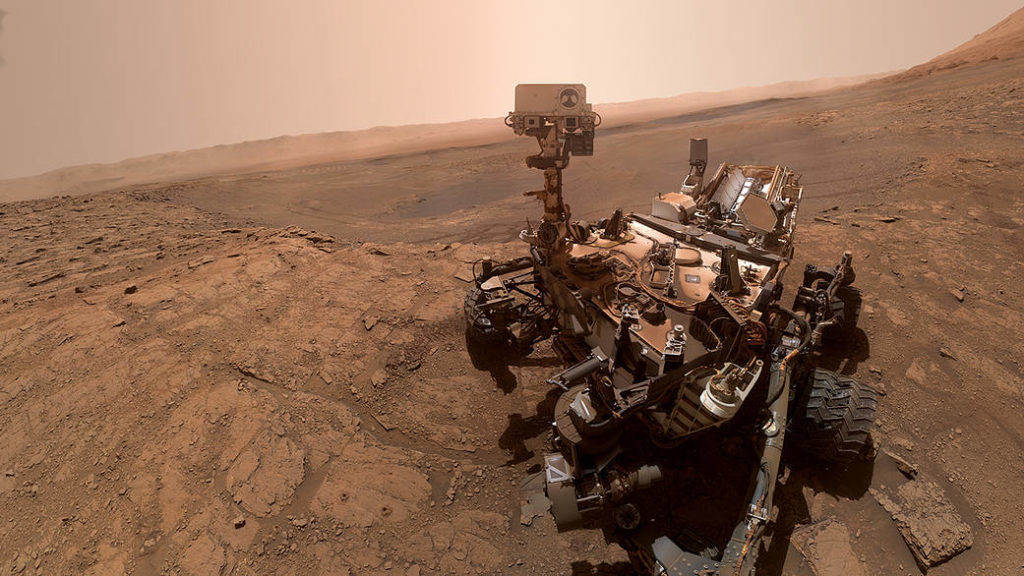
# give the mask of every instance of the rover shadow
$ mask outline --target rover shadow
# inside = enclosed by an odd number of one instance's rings
[[[475,369],[488,372],[497,387],[505,394],[511,393],[518,385],[518,381],[510,366],[550,366],[554,368],[562,367],[562,361],[556,356],[535,357],[528,351],[518,350],[506,343],[500,342],[487,342],[471,336],[470,332],[466,330],[465,337],[466,347],[472,364]]]
[[[825,493],[840,498],[855,500],[865,496],[870,486],[874,471],[874,460],[856,462],[845,468],[824,466],[810,456],[791,448],[784,459],[787,472],[785,480],[777,485],[775,500],[778,511],[769,546],[761,552],[756,563],[756,573],[760,575],[779,576],[784,573],[784,565],[792,540],[792,536],[796,528],[812,521],[810,506],[805,493],[805,488],[810,488],[814,494]]]
[[[647,441],[647,430],[637,425],[623,431],[623,450],[619,462],[627,467],[656,460],[662,467],[665,479],[654,489],[636,493],[628,499],[642,510],[645,529],[672,538],[694,553],[706,552],[711,558],[722,553],[737,523],[745,516],[758,459],[759,434],[750,434],[750,419],[738,417],[719,430],[697,434],[678,447],[669,449],[653,448]],[[774,502],[777,512],[770,540],[764,540],[756,562],[757,573],[761,575],[782,575],[795,528],[811,521],[811,504],[805,494],[807,487],[815,494],[823,492],[839,498],[858,499],[866,495],[874,473],[874,461],[858,462],[844,469],[829,466],[800,451],[793,440],[788,440],[783,459],[784,477],[777,483]],[[532,460],[536,453],[528,447],[528,441],[548,432],[560,390],[553,387],[528,418],[516,413],[509,416],[507,428],[499,439],[499,446],[512,454],[507,466]],[[858,329],[853,338],[839,345],[828,347],[818,360],[820,366],[843,373],[852,373],[869,355],[870,350],[866,335]],[[607,543],[617,543],[629,551],[636,533],[623,532],[608,513],[587,523],[590,528],[601,529]],[[572,574],[638,574],[633,563],[597,564],[579,560],[572,564]],[[477,348],[487,359],[505,370],[526,360],[502,350]],[[559,366],[561,361],[541,358],[533,361],[533,366],[549,362]],[[538,465],[531,472],[541,471]]]
[[[658,459],[665,473],[665,479],[654,489],[638,493],[629,500],[642,510],[647,530],[671,538],[691,552],[715,557],[724,550],[735,526],[745,515],[756,457],[754,450],[758,441],[743,435],[719,436],[707,434],[677,448],[663,452]],[[811,512],[805,489],[809,487],[814,494],[822,492],[844,499],[858,499],[866,494],[874,474],[874,461],[858,462],[844,469],[826,466],[790,444],[783,459],[784,476],[776,485],[774,504],[778,511],[770,539],[765,539],[755,564],[757,575],[782,576],[794,529],[811,521]],[[629,550],[634,533],[624,533],[609,516],[592,526],[603,530],[606,543],[614,542]],[[615,566],[620,572],[605,572],[610,574],[638,574],[631,567]],[[594,568],[582,563],[579,570]],[[583,574],[604,572],[577,572]]]
[[[628,470],[643,464],[658,463],[664,479],[649,489],[635,492],[624,501],[636,506],[642,518],[640,525],[628,532],[616,526],[614,510],[608,509],[589,526],[601,529],[606,542],[618,544],[627,551],[634,550],[660,536],[667,536],[688,551],[710,558],[718,556],[725,547],[736,525],[744,518],[759,458],[754,449],[756,444],[751,435],[740,432],[740,427],[736,426],[725,432],[698,433],[678,447],[653,449],[646,441],[645,428],[633,426],[622,431],[624,445],[618,464]],[[634,562],[627,566],[615,566],[616,574],[647,574],[636,570]]]
[[[510,459],[503,465],[510,466],[525,462],[534,457],[535,452],[527,446],[527,442],[550,431],[555,404],[562,391],[553,387],[536,407],[535,414],[525,418],[518,413],[508,415],[508,425],[498,440],[499,447],[511,454]]]
[[[820,367],[828,369],[844,375],[851,375],[857,372],[859,365],[870,357],[870,343],[867,335],[862,329],[856,328],[851,336],[842,340],[825,338],[816,358],[816,362]]]
[[[864,496],[870,487],[874,472],[874,459],[869,457],[844,467],[823,463],[799,449],[791,436],[787,441],[782,464],[786,472],[784,479],[777,484],[775,501],[778,511],[770,544],[758,557],[757,574],[782,575],[785,560],[791,544],[793,531],[799,526],[811,522],[811,515],[805,489],[810,488],[813,494],[824,493],[840,498],[855,500]],[[814,363],[820,367],[846,375],[855,374],[860,363],[870,358],[870,345],[866,334],[859,328],[847,340],[827,342],[815,356]]]

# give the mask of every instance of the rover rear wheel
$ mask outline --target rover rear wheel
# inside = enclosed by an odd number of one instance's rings
[[[533,266],[533,260],[527,256],[485,267],[482,274],[476,275],[467,292],[464,302],[464,316],[467,340],[490,346],[506,344],[520,354],[528,354],[532,348],[534,334],[529,330],[536,327],[537,313],[534,301],[540,298],[531,298],[529,291],[533,288],[533,277],[530,270]]]
[[[479,306],[486,300],[485,292],[478,283],[473,283],[467,292],[464,303],[464,317],[466,324],[467,337],[479,342],[492,344],[507,341],[507,334],[495,326]]]

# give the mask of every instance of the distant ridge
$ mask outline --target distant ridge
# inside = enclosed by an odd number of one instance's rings
[[[170,152],[133,158],[110,164],[92,164],[61,168],[38,175],[0,181],[0,202],[24,200],[59,195],[75,195],[153,183],[170,183],[220,175],[285,169],[317,164],[416,153],[443,148],[485,145],[513,139],[514,135],[503,124],[501,117],[449,123],[370,128],[366,130],[285,136],[178,152]],[[718,92],[703,92],[623,103],[599,104],[594,107],[603,115],[606,127],[646,121],[713,108],[772,98],[804,97],[865,82],[880,76],[872,75],[787,82],[759,87],[747,87]]]

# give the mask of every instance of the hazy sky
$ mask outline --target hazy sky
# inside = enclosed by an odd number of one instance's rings
[[[129,0],[0,0],[0,178],[28,175],[66,165],[113,161],[140,155],[291,134],[501,116],[511,107],[516,82],[585,82],[592,102],[620,101],[830,76],[843,76],[892,70],[916,65],[967,40],[1020,7],[1020,0],[805,0],[523,1]]]

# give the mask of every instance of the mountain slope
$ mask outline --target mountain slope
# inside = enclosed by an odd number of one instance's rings
[[[907,71],[905,75],[912,76],[926,74],[990,60],[1004,60],[1024,56],[1024,8],[1021,8],[989,29],[954,49]]]

